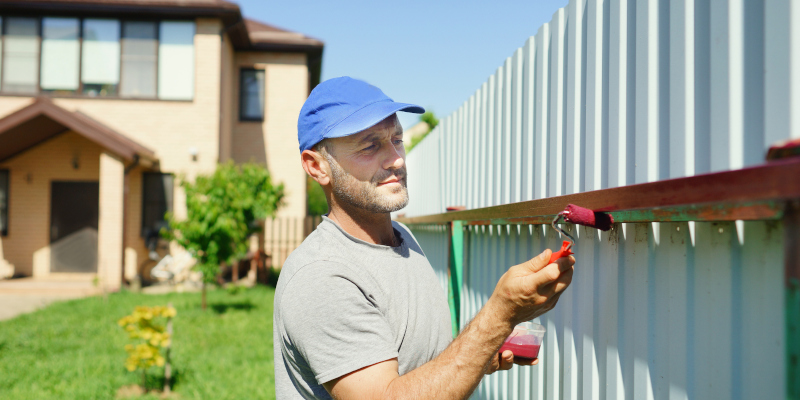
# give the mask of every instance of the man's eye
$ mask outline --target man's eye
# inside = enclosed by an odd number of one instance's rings
[[[401,139],[399,140],[394,140],[394,144],[397,145],[402,144],[403,142],[403,140]]]
[[[373,144],[363,149],[364,151],[368,151],[373,150],[377,148],[377,145],[375,144]]]

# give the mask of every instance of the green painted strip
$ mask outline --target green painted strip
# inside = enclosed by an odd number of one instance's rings
[[[453,338],[459,334],[460,320],[461,290],[463,286],[464,242],[464,236],[463,221],[452,221],[450,232],[451,236],[450,251],[449,276],[450,280],[449,285],[449,293],[448,300],[450,307],[453,332]]]
[[[800,400],[800,281],[795,278],[789,278],[786,290],[786,332],[787,392],[787,398],[793,400]]]

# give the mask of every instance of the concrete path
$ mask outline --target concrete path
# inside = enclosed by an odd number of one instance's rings
[[[0,280],[0,320],[5,320],[13,318],[21,314],[31,312],[44,307],[54,302],[100,294],[101,290],[93,286],[90,280],[82,279],[51,279],[47,280],[28,278]]]
[[[0,294],[0,321],[10,319],[22,314],[31,312],[43,308],[53,302],[82,297],[82,295],[57,294],[53,295],[31,294]]]

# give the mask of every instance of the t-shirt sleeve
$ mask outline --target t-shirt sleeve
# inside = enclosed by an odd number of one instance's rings
[[[351,274],[347,267],[331,262],[317,262],[300,269],[288,283],[282,295],[280,312],[285,332],[292,345],[307,362],[319,384],[327,382],[367,366],[398,357],[398,352],[394,345],[393,335],[382,313],[370,298],[371,290],[369,282],[360,282],[358,276]]]

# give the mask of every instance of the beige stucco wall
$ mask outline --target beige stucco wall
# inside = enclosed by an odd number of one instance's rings
[[[299,112],[308,94],[308,73],[305,54],[287,53],[267,53],[244,52],[236,54],[235,83],[235,121],[233,127],[233,157],[236,162],[253,161],[266,164],[274,181],[284,183],[286,192],[285,205],[277,215],[284,217],[297,217],[306,215],[306,198],[305,173],[300,165],[296,126]],[[238,121],[239,97],[238,76],[240,68],[256,68],[265,70],[265,113],[263,122]]]
[[[235,61],[235,53],[231,42],[227,35],[224,35],[222,43],[222,76],[221,106],[222,110],[221,115],[220,145],[219,156],[220,162],[226,162],[232,159],[233,133],[233,125],[236,115],[236,104],[234,98],[237,85],[237,77]]]
[[[141,168],[137,167],[129,171],[126,177],[125,198],[125,224],[124,241],[125,245],[124,254],[124,275],[125,279],[129,280],[136,276],[138,269],[148,256],[144,240],[141,236],[142,212],[142,174],[145,170]]]
[[[51,139],[30,150],[0,164],[0,168],[9,168],[10,183],[9,188],[9,225],[8,236],[0,238],[4,259],[15,267],[16,272],[29,276],[34,275],[46,275],[49,271],[49,245],[51,181],[99,181],[99,161],[102,148],[93,142],[73,132],[68,132]],[[73,159],[77,159],[79,167],[73,169]]]
[[[98,235],[98,274],[104,287],[109,290],[117,290],[121,287],[123,254],[123,244],[124,174],[125,166],[121,158],[104,150],[99,156],[99,204]]]

